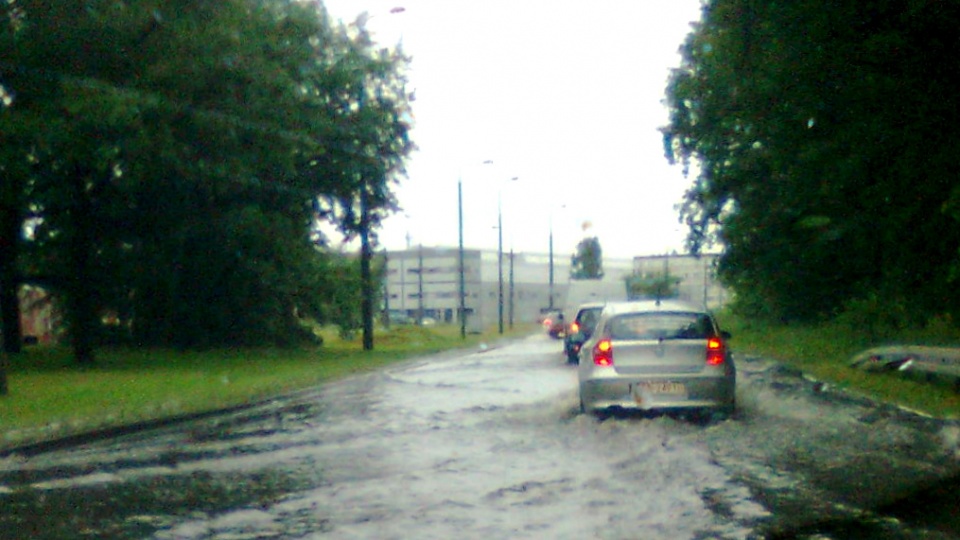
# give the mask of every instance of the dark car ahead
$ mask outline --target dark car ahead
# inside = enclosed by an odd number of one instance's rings
[[[552,319],[548,319],[545,323],[547,327],[548,335],[556,339],[561,339],[565,337],[567,329],[563,313],[559,311]]]
[[[606,302],[593,302],[580,305],[574,318],[570,323],[564,339],[564,352],[569,363],[574,364],[579,363],[579,353],[582,346],[591,336]]]

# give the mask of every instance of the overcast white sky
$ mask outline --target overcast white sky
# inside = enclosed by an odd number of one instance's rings
[[[689,183],[678,166],[667,165],[659,128],[668,122],[667,111],[662,102],[669,69],[679,66],[678,48],[700,14],[700,0],[325,0],[329,13],[348,22],[362,12],[369,13],[368,27],[382,46],[393,46],[401,39],[405,52],[412,57],[409,88],[415,89],[413,141],[420,147],[410,158],[407,177],[396,192],[403,211],[389,219],[380,233],[381,244],[392,251],[410,245],[457,246],[458,236],[457,180],[463,178],[465,242],[467,248],[497,249],[498,194],[501,202],[504,250],[547,253],[552,224],[555,254],[568,257],[584,236],[598,236],[605,257],[626,258],[682,249],[685,233],[675,209]]]

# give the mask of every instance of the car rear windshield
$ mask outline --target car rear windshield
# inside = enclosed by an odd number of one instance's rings
[[[599,318],[602,308],[592,308],[590,309],[584,309],[578,314],[577,321],[584,329],[592,330],[595,326]]]
[[[716,334],[711,318],[707,315],[702,313],[632,313],[618,316],[612,319],[607,326],[611,339],[630,340],[657,339],[705,339]]]

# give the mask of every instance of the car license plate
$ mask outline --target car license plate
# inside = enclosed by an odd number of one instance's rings
[[[635,384],[633,390],[634,394],[658,394],[687,395],[687,389],[683,383],[669,382],[644,382]]]

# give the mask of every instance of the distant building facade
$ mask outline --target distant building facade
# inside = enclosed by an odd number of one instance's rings
[[[560,309],[566,294],[570,268],[569,259],[554,256],[553,267],[554,278],[552,288],[550,284],[550,255],[506,252],[502,254],[502,267],[498,270],[498,251],[464,249],[464,299],[468,326],[473,332],[499,324],[502,288],[504,324],[535,322],[543,309],[553,306]],[[387,252],[383,308],[393,313],[401,313],[414,319],[429,317],[441,322],[454,323],[459,321],[460,293],[459,252],[457,248],[432,247],[413,247],[406,250]]]
[[[725,302],[726,294],[715,279],[714,266],[716,255],[660,255],[636,257],[632,259],[603,259],[604,277],[598,280],[570,280],[570,256],[553,256],[553,286],[550,285],[550,255],[540,253],[506,253],[502,255],[503,324],[535,322],[544,310],[573,311],[579,304],[594,301],[626,300],[626,278],[634,273],[662,273],[665,269],[680,280],[680,297],[715,308]],[[457,323],[460,303],[458,248],[424,246],[387,252],[382,309],[415,320],[427,317],[442,323]],[[498,268],[498,252],[493,250],[464,249],[464,300],[469,331],[481,331],[498,325],[500,314],[501,272]]]
[[[37,343],[48,344],[56,341],[60,320],[58,311],[52,297],[43,289],[35,286],[21,286],[18,291],[18,298],[20,306],[20,320],[21,334],[25,342],[29,344]]]

